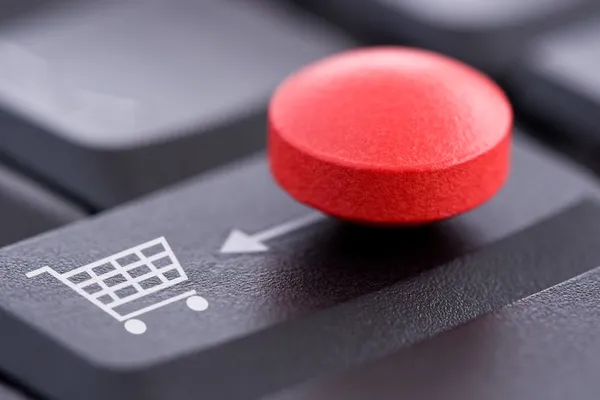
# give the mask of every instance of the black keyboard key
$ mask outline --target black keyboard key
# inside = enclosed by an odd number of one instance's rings
[[[103,1],[71,2],[0,27],[0,123],[3,127],[0,149],[99,209],[108,207],[257,150],[264,146],[265,128],[265,106],[272,89],[288,74],[304,64],[353,45],[343,34],[311,18],[297,16],[281,5],[266,1],[237,2],[233,1],[159,0]]]
[[[383,229],[353,227],[318,216],[290,199],[272,183],[265,160],[259,157],[205,176],[173,190],[27,242],[0,251],[0,320],[5,340],[0,341],[0,369],[39,393],[57,399],[180,399],[202,396],[221,399],[255,398],[327,372],[378,357],[548,287],[594,267],[600,260],[600,213],[594,206],[581,206],[515,236],[510,236],[559,212],[585,197],[599,194],[594,181],[531,144],[518,138],[514,150],[514,169],[508,184],[493,200],[474,211],[439,224],[417,228]]]
[[[512,71],[508,84],[515,103],[520,111],[526,116],[552,129],[552,133],[559,139],[565,139],[573,144],[587,146],[592,145],[596,152],[600,146],[600,46],[600,14],[565,28],[556,30],[549,34],[541,36],[532,43],[525,60]]]
[[[600,367],[600,337],[596,334],[600,311],[600,267],[590,272],[522,300],[514,305],[478,319],[461,327],[415,346],[400,351],[394,355],[371,365],[367,365],[337,377],[300,387],[270,398],[274,400],[354,400],[370,398],[395,400],[399,398],[442,400],[481,399],[497,400],[512,399],[561,399],[596,400],[600,391],[597,372]],[[564,257],[563,262],[598,262],[589,258]],[[576,234],[580,227],[570,226],[571,231]]]
[[[71,203],[53,194],[26,178],[0,165],[0,246],[4,246],[26,238],[76,220],[84,216],[83,212]]]
[[[20,393],[14,389],[1,383],[0,384],[0,400],[30,400],[30,397],[24,395],[24,394]]]
[[[595,0],[460,0],[456,1],[440,0],[296,0],[301,4],[309,5],[313,9],[363,37],[379,42],[387,42],[412,44],[450,54],[489,72],[498,73],[514,61],[526,40],[549,28],[563,23],[596,7]]]
[[[3,0],[0,5],[0,24],[9,23],[17,17],[30,13],[40,8],[50,7],[54,5],[59,1],[65,1],[63,0],[59,0],[55,1],[51,0]]]

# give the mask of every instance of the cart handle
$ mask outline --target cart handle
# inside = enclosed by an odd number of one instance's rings
[[[56,272],[47,266],[45,266],[41,268],[29,272],[25,275],[29,278],[35,277],[39,275],[44,273],[48,273],[52,275],[54,275],[53,272]]]

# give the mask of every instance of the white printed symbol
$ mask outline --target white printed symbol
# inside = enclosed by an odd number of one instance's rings
[[[194,289],[132,312],[123,315],[114,309],[118,307],[143,297],[186,281],[188,277],[164,237],[160,237],[68,272],[61,274],[46,266],[30,272],[25,275],[30,278],[46,273],[50,274],[120,322],[124,322],[125,329],[129,332],[136,335],[143,334],[147,328],[144,322],[135,318],[146,313],[180,300],[185,299],[188,307],[194,311],[205,311],[208,307],[208,302],[202,297],[197,295]]]
[[[258,253],[268,251],[269,247],[264,242],[290,233],[312,224],[324,218],[324,215],[319,213],[312,213],[300,218],[288,221],[265,230],[254,234],[248,234],[237,229],[232,230],[221,247],[220,253],[238,254],[249,253]]]

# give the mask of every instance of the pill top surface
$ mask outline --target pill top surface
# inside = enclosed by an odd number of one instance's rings
[[[341,218],[373,223],[420,223],[446,218],[475,207],[489,198],[501,187],[508,171],[508,155],[513,116],[510,104],[501,90],[491,79],[463,63],[432,52],[400,47],[383,47],[351,51],[330,57],[302,69],[282,83],[273,96],[269,108],[269,153],[273,175],[282,187],[298,200]]]

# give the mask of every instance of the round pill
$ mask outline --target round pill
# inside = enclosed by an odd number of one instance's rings
[[[502,186],[508,176],[510,145],[513,120],[512,108],[504,93],[490,78],[461,62],[433,52],[401,47],[378,47],[355,50],[335,55],[305,67],[285,80],[277,89],[272,97],[268,112],[270,169],[277,183],[295,199],[328,214],[344,219],[369,224],[420,224],[448,218],[477,207],[493,196]]]

